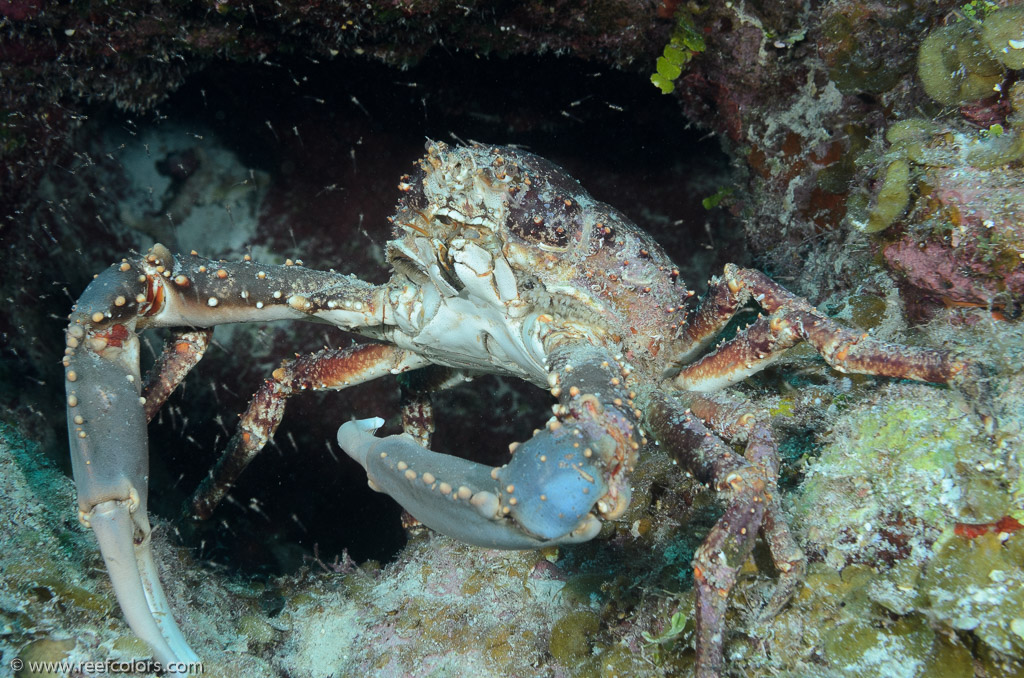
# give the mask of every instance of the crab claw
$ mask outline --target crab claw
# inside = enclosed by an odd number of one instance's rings
[[[630,393],[621,382],[622,367],[603,350],[587,345],[560,349],[552,354],[551,392],[561,398],[554,417],[529,440],[516,446],[511,461],[502,467],[494,468],[425,449],[407,434],[376,439],[372,433],[384,423],[378,418],[347,422],[338,431],[338,444],[365,468],[371,488],[390,495],[422,523],[439,532],[468,543],[491,548],[524,549],[586,541],[597,535],[602,519],[615,519],[628,507],[630,494],[627,478],[642,439],[637,430],[638,411],[624,407],[630,400]]]
[[[83,346],[66,358],[67,409],[73,472],[78,491],[79,519],[95,533],[118,601],[133,632],[151,646],[155,657],[171,673],[181,672],[187,663],[198,662],[198,656],[189,646],[175,622],[160,583],[151,548],[151,529],[147,515],[148,458],[145,417],[140,400],[138,365],[138,341],[133,332],[127,332],[97,352],[94,347]]]
[[[144,515],[141,520],[134,518],[130,501],[104,501],[93,508],[88,518],[96,536],[119,604],[133,632],[150,645],[156,658],[171,673],[183,672],[175,669],[183,664],[199,662],[199,658],[188,644],[174,620],[159,580],[156,565],[151,552],[149,525]],[[141,542],[135,542],[136,534],[145,534]]]
[[[524,463],[496,468],[425,449],[405,434],[376,439],[371,433],[384,424],[382,418],[348,421],[338,431],[339,446],[366,469],[370,487],[391,496],[422,523],[437,531],[464,542],[483,547],[503,549],[533,549],[555,544],[576,543],[592,539],[600,529],[600,521],[589,511],[605,492],[602,475],[596,467],[581,468],[582,456],[574,463],[566,458],[565,464],[538,462],[545,454],[525,454],[523,449],[533,442],[538,451],[545,448],[553,461],[559,453],[551,444],[560,445],[565,441],[540,438],[543,433],[521,446],[514,459],[522,459]],[[547,502],[548,493],[554,501]]]
[[[178,363],[171,373],[157,372],[157,391],[147,391],[152,401],[142,405],[138,331],[148,328],[165,327],[196,330],[224,323],[308,318],[322,312],[334,324],[351,329],[377,323],[383,289],[359,281],[339,280],[335,274],[284,266],[256,266],[250,262],[214,262],[193,254],[186,258],[175,257],[165,246],[156,244],[145,254],[122,259],[92,280],[73,307],[66,336],[65,367],[68,423],[73,472],[78,492],[80,520],[95,530],[118,600],[133,631],[150,645],[167,672],[190,670],[189,663],[199,661],[175,623],[160,584],[150,545],[151,528],[147,516],[148,458],[146,420],[200,356],[200,352]],[[178,358],[192,350],[186,341],[174,347]]]

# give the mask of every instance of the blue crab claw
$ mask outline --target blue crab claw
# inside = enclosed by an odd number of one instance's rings
[[[182,672],[188,663],[200,661],[175,623],[159,580],[151,549],[151,529],[146,512],[148,464],[145,414],[140,403],[136,337],[126,337],[118,350],[107,349],[102,357],[90,350],[79,350],[67,363],[67,405],[72,466],[79,497],[79,518],[96,535],[118,601],[133,632],[151,646],[155,657],[171,673]]]
[[[146,391],[151,401],[143,405],[137,332],[150,328],[165,327],[194,331],[225,323],[307,318],[325,312],[334,324],[352,329],[379,324],[383,290],[369,284],[295,266],[258,266],[250,262],[214,262],[195,255],[176,257],[163,245],[156,244],[145,254],[124,258],[93,279],[73,307],[65,337],[65,371],[70,448],[81,521],[95,532],[117,597],[132,630],[152,647],[155,656],[169,673],[198,670],[197,658],[177,627],[160,583],[151,551],[151,528],[147,517],[148,473],[147,410],[154,411],[203,353],[185,341],[174,346],[175,354],[191,355],[166,371],[166,365],[156,373],[156,389]]]
[[[608,491],[600,467],[582,453],[586,445],[573,445],[581,433],[562,426],[544,430],[518,447],[509,465],[497,468],[426,450],[406,434],[377,439],[372,433],[385,423],[379,418],[346,422],[338,429],[338,444],[366,469],[371,488],[389,495],[426,526],[466,543],[489,548],[510,549],[532,549],[550,545],[583,542],[596,536],[602,523],[590,510]]]

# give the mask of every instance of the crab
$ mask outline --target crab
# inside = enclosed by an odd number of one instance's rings
[[[146,254],[127,257],[93,279],[74,307],[66,335],[65,372],[70,446],[81,522],[94,531],[125,619],[166,667],[199,659],[174,621],[151,554],[147,501],[147,422],[202,356],[216,324],[292,319],[322,321],[370,339],[342,350],[326,349],[283,363],[257,391],[220,461],[191,500],[195,516],[208,516],[244,468],[274,434],[289,396],[304,390],[340,390],[386,375],[405,373],[401,436],[376,437],[380,417],[348,421],[338,431],[339,446],[365,468],[371,488],[390,495],[425,526],[470,544],[493,549],[532,549],[591,540],[630,505],[630,471],[654,441],[684,469],[719,493],[726,508],[693,558],[698,677],[718,676],[723,668],[723,628],[728,595],[759,534],[763,535],[780,576],[764,614],[780,611],[799,583],[805,563],[778,502],[778,454],[766,413],[718,391],[766,367],[799,341],[808,341],[834,370],[946,384],[970,379],[971,363],[948,351],[888,344],[844,328],[758,271],[727,265],[692,312],[685,302],[691,295],[663,248],[619,211],[590,197],[578,182],[550,162],[519,149],[479,145],[453,147],[430,141],[414,175],[404,177],[386,256],[393,270],[390,281],[376,286],[343,274],[313,270],[289,261],[283,266],[209,260],[196,254],[176,255],[158,243]],[[551,391],[554,415],[527,441],[512,445],[510,461],[496,468],[429,450],[433,421],[430,392],[482,373],[512,376]],[[172,336],[145,384],[140,376],[138,332],[153,327],[172,328]],[[725,325],[752,298],[764,313],[730,340],[711,346]]]

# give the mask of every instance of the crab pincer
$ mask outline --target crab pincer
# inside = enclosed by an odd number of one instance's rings
[[[379,418],[350,421],[341,426],[337,435],[340,446],[366,469],[370,487],[391,496],[422,523],[439,532],[477,546],[505,549],[532,549],[550,545],[583,542],[597,536],[602,520],[617,517],[629,503],[629,488],[624,479],[635,462],[641,439],[633,411],[623,405],[628,396],[621,385],[614,359],[597,349],[587,347],[558,349],[552,355],[551,389],[561,397],[554,417],[530,439],[515,446],[511,461],[500,467],[492,467],[425,449],[408,434],[377,438],[371,434],[384,423]]]
[[[125,275],[100,275],[81,297],[67,333],[67,350],[64,362],[72,469],[78,491],[79,519],[96,535],[116,596],[132,630],[150,645],[157,660],[169,667],[181,662],[199,661],[176,624],[162,588],[151,550],[151,529],[147,513],[148,483],[148,442],[138,362],[139,342],[133,330],[136,318],[127,313],[107,317],[108,312],[123,309],[130,282]]]
[[[222,323],[308,317],[308,298],[295,293],[296,288],[346,300],[348,305],[333,314],[352,326],[373,318],[371,284],[336,280],[333,276],[298,268],[212,261],[198,257],[177,257],[158,244],[148,254],[126,258],[96,277],[79,298],[69,319],[64,359],[67,415],[73,474],[78,492],[79,520],[96,535],[116,596],[131,629],[151,646],[155,657],[169,673],[187,671],[190,663],[199,661],[175,622],[161,585],[151,546],[152,529],[147,514],[149,462],[147,420],[203,354],[210,332],[198,329]],[[145,386],[140,374],[138,331],[148,327],[181,328],[171,346],[176,359],[165,363],[153,383]],[[356,298],[366,299],[354,310]]]

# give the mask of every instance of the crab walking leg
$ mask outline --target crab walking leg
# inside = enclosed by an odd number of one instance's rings
[[[423,447],[429,449],[432,436],[435,430],[433,404],[431,394],[467,381],[471,378],[463,371],[438,365],[431,365],[426,367],[402,374],[398,379],[401,392],[401,411],[403,431],[411,436]]]
[[[769,415],[767,409],[759,408],[727,391],[707,392],[677,391],[669,386],[675,400],[681,406],[689,410],[709,428],[724,439],[733,442],[746,442],[757,421],[767,421]]]
[[[766,483],[765,495],[765,508],[761,526],[761,532],[768,546],[774,564],[780,575],[772,596],[759,613],[759,620],[767,621],[775,617],[789,601],[803,580],[806,570],[805,554],[794,538],[780,503],[780,493],[778,487],[779,471],[781,463],[776,442],[768,421],[758,419],[752,424],[744,454],[745,458],[761,470]]]
[[[713,391],[743,380],[779,358],[784,351],[800,341],[808,341],[831,367],[841,372],[894,377],[934,383],[948,383],[970,371],[968,362],[945,350],[918,348],[880,342],[870,338],[868,334],[845,329],[758,271],[737,268],[726,264],[724,278],[709,297],[720,298],[727,289],[730,293],[723,308],[730,313],[752,296],[771,316],[760,318],[739,334],[699,360],[683,368],[675,379],[676,386],[689,391]]]
[[[176,330],[170,339],[166,342],[162,352],[147,377],[146,382],[142,390],[142,396],[145,400],[143,407],[147,423],[151,420],[169,396],[185,378],[189,372],[203,357],[212,337],[213,329],[201,329],[199,330]]]
[[[767,620],[773,618],[789,600],[804,577],[806,562],[804,554],[793,537],[780,504],[777,484],[780,465],[777,445],[768,422],[768,413],[723,392],[708,394],[688,392],[674,393],[675,400],[710,429],[730,441],[747,441],[744,457],[761,470],[767,483],[765,493],[765,509],[761,529],[775,565],[780,573],[779,580],[771,599],[760,612],[760,619]]]
[[[723,665],[723,633],[727,598],[737,578],[737,573],[751,553],[769,501],[765,491],[771,484],[766,476],[766,470],[737,455],[688,411],[664,394],[651,392],[645,399],[646,422],[656,437],[683,466],[699,480],[712,486],[718,491],[728,493],[728,503],[724,513],[698,549],[693,560],[695,584],[697,678],[710,678],[720,676]]]
[[[512,461],[498,469],[424,449],[408,434],[379,439],[371,433],[383,423],[378,418],[345,423],[338,431],[339,445],[366,469],[371,488],[389,494],[424,525],[467,543],[490,548],[525,549],[592,539],[601,527],[598,518],[611,519],[621,514],[629,503],[628,472],[632,469],[641,440],[636,424],[640,412],[631,408],[630,396],[622,384],[623,368],[600,348],[588,347],[558,349],[552,354],[550,380],[553,392],[560,397],[555,416],[531,439],[514,447]]]
[[[196,659],[171,616],[150,550],[151,529],[147,515],[148,451],[146,416],[140,396],[139,345],[136,331],[148,327],[209,327],[219,323],[318,317],[348,329],[380,325],[384,311],[384,289],[354,280],[292,266],[264,266],[249,262],[216,262],[195,256],[179,258],[158,244],[147,254],[126,259],[96,277],[81,296],[70,317],[64,360],[70,447],[81,521],[94,529],[118,599],[133,631],[151,645],[157,657],[166,662]]]
[[[326,349],[284,362],[260,388],[241,417],[237,430],[214,468],[195,491],[190,501],[190,513],[195,519],[207,520],[243,471],[273,436],[284,415],[286,399],[302,391],[339,390],[391,374],[399,374],[426,364],[425,359],[407,351],[383,344],[363,344],[344,349]]]
[[[435,424],[433,400],[429,392],[415,391],[402,387],[400,397],[400,404],[403,432],[411,436],[420,446],[429,449],[435,428]]]
[[[426,367],[400,375],[398,381],[400,388],[400,407],[403,432],[413,437],[416,443],[429,450],[435,427],[432,393],[469,380],[469,376],[460,370],[437,365],[431,365]],[[401,521],[406,532],[421,527],[421,523],[407,511],[403,510]]]
[[[708,291],[701,299],[697,308],[692,315],[688,316],[682,330],[687,339],[686,349],[673,356],[672,363],[683,364],[690,362],[711,343],[747,300],[732,292],[727,284],[716,276],[709,281]]]
[[[760,530],[767,544],[774,564],[780,575],[771,598],[759,612],[759,620],[768,621],[775,617],[789,601],[803,580],[806,569],[805,555],[793,536],[779,500],[778,480],[780,464],[777,444],[767,421],[757,421],[752,426],[744,454],[745,458],[761,470],[766,483],[764,495],[765,507]]]
[[[701,359],[682,368],[674,380],[677,387],[688,391],[703,392],[715,391],[743,380],[760,371],[783,355],[785,350],[800,342],[800,338],[789,323],[780,323],[776,318],[761,317],[730,340],[724,342],[713,351],[705,355]]]

